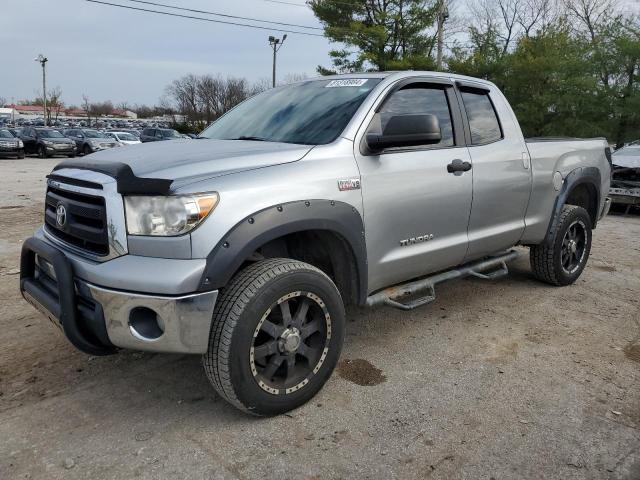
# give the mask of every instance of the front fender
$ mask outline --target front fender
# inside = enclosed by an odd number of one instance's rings
[[[247,258],[260,247],[270,241],[288,234],[311,230],[326,230],[340,235],[349,245],[356,263],[358,279],[358,300],[363,302],[367,292],[367,263],[363,221],[358,211],[347,203],[331,200],[315,199],[317,200],[297,201],[271,206],[246,217],[238,223],[224,236],[207,256],[206,265],[200,284],[200,291],[215,290],[225,286]]]

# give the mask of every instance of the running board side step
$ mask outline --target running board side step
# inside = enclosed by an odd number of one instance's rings
[[[382,290],[368,297],[366,301],[366,306],[386,305],[403,310],[411,310],[434,301],[436,297],[435,292],[435,285],[450,280],[472,276],[487,280],[499,278],[508,274],[508,268],[506,263],[518,257],[520,253],[514,249],[508,252],[485,259],[467,264],[455,269],[450,270],[431,276]],[[418,294],[425,294],[420,297],[405,303],[400,301],[401,297],[412,296]]]

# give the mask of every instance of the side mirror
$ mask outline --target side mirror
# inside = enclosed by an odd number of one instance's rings
[[[434,115],[430,114],[393,115],[388,121],[382,134],[367,134],[366,139],[366,143],[370,152],[378,152],[387,148],[400,147],[408,147],[429,144],[434,144],[440,142],[442,137],[438,118]]]

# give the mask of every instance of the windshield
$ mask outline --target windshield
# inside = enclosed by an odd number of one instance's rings
[[[314,145],[330,143],[338,137],[366,97],[381,79],[363,79],[319,80],[305,82],[266,91],[244,102],[219,119],[204,131],[199,136],[214,139],[241,139]]]
[[[85,137],[90,138],[106,138],[105,134],[102,134],[101,132],[94,130],[83,130]]]
[[[39,130],[38,135],[42,138],[64,138],[62,134],[57,131],[53,130]]]
[[[135,141],[139,140],[133,135],[128,133],[117,133],[116,135],[120,141]]]
[[[161,130],[162,136],[165,138],[182,138],[180,134],[175,130]]]
[[[6,130],[0,130],[0,138],[15,138],[11,133],[10,131]]]

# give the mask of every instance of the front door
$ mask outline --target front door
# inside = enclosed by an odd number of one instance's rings
[[[369,272],[369,292],[461,263],[465,256],[468,244],[467,230],[472,198],[472,171],[449,173],[447,166],[455,161],[472,162],[464,142],[461,115],[452,85],[445,83],[435,83],[422,79],[397,87],[370,113],[366,131],[356,139],[356,158],[360,171]],[[436,114],[440,123],[442,138],[438,144],[407,148],[386,150],[378,154],[363,154],[358,141],[368,133],[380,133],[391,116],[400,114]]]

